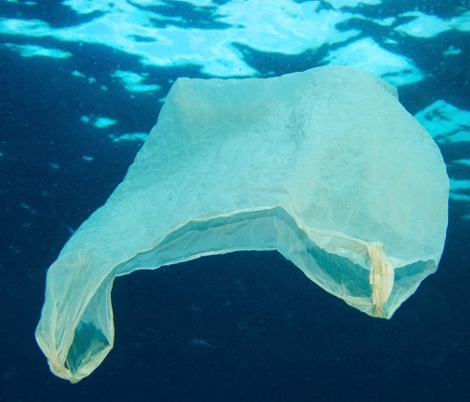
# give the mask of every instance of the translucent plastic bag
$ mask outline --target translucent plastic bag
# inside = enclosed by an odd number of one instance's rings
[[[242,250],[277,250],[323,289],[369,315],[388,318],[413,293],[424,278],[436,270],[444,245],[447,222],[448,178],[441,154],[430,136],[400,104],[394,88],[368,73],[345,67],[321,67],[304,72],[266,79],[207,80],[179,78],[172,87],[158,121],[125,178],[102,208],[96,211],[74,234],[48,272],[45,303],[36,333],[37,340],[55,374],[75,382],[90,374],[101,362],[113,346],[114,334],[111,293],[114,278],[141,269],[153,269],[205,256]]]

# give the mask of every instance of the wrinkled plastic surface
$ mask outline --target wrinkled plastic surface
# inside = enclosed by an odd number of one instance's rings
[[[37,340],[55,374],[75,382],[89,375],[102,361],[113,346],[114,332],[111,293],[114,278],[141,269],[152,269],[209,255],[244,250],[277,250],[323,289],[369,315],[388,318],[412,294],[423,279],[436,270],[444,245],[447,222],[448,179],[441,154],[430,136],[400,104],[394,88],[368,73],[345,67],[322,67],[304,72],[266,79],[220,80],[178,79],[172,87],[155,126],[125,178],[102,208],[98,210],[77,230],[48,271],[45,302],[36,334]]]

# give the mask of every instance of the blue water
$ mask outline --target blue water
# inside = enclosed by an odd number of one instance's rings
[[[335,0],[319,2],[280,0],[266,1],[129,1],[0,1],[0,401],[369,401],[470,401],[470,321],[467,314],[470,308],[470,77],[470,5],[467,0],[425,1]],[[370,318],[321,290],[277,253],[246,252],[206,258],[154,271],[139,272],[116,280],[112,294],[116,329],[115,347],[100,367],[88,378],[75,385],[52,376],[33,336],[43,302],[46,271],[74,230],[105,201],[123,177],[156,120],[170,86],[177,77],[269,77],[327,64],[347,64],[370,71],[397,86],[402,104],[423,123],[441,148],[451,181],[448,237],[438,272],[427,279],[389,321]]]

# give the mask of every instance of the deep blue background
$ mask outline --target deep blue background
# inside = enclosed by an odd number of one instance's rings
[[[148,132],[156,121],[160,105],[156,97],[144,94],[133,97],[109,77],[119,64],[122,70],[144,71],[135,59],[98,46],[68,46],[75,57],[63,61],[44,58],[26,59],[0,47],[0,150],[4,156],[0,157],[0,401],[287,401],[368,401],[469,401],[470,348],[468,341],[470,334],[470,260],[468,220],[461,218],[470,211],[467,203],[451,201],[448,239],[438,272],[423,282],[416,294],[401,307],[391,321],[370,318],[321,290],[277,253],[246,252],[207,258],[154,271],[139,272],[116,280],[113,292],[116,332],[115,348],[93,375],[74,386],[53,376],[33,338],[43,300],[46,271],[74,229],[108,198],[113,189],[123,178],[138,149],[140,143],[112,143],[106,135],[115,131],[117,127],[99,130],[79,122],[82,115],[118,116],[119,132]],[[412,114],[440,98],[470,111],[468,53],[468,35],[453,33],[426,40],[408,39],[400,50],[431,75],[426,81],[400,89],[400,99]],[[246,59],[261,72],[285,73],[317,66],[322,52],[295,56],[266,54],[243,48]],[[151,79],[168,89],[168,80],[181,76],[203,76],[195,66],[186,68],[147,69]],[[399,2],[399,10],[388,0],[381,10],[382,16],[419,8],[425,11],[427,2]],[[108,86],[107,93],[83,84],[69,75],[75,69],[95,77]],[[465,49],[460,56],[453,57],[447,64],[436,64],[434,55],[451,45]],[[445,159],[469,158],[470,146],[461,145],[442,148]],[[60,15],[45,9],[43,18],[60,25],[73,24],[72,16]],[[434,2],[433,12],[446,17],[449,2]],[[448,167],[453,177],[468,178],[468,169]],[[194,339],[202,339],[215,347],[190,343]],[[56,43],[41,39],[34,43],[54,47]],[[15,39],[0,36],[0,42],[22,43]],[[3,6],[5,15],[11,15],[14,6]],[[86,163],[81,155],[93,155],[94,160]],[[202,18],[196,14],[191,20],[197,26]],[[60,169],[51,169],[50,162],[60,165]]]

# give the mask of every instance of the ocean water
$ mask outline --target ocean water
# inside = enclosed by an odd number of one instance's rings
[[[470,401],[470,318],[470,229],[470,3],[466,0],[339,0],[317,1],[266,0],[186,0],[34,1],[0,0],[0,401],[367,401]],[[74,385],[53,376],[33,337],[44,299],[45,273],[73,232],[94,211],[103,204],[122,179],[155,122],[169,88],[177,77],[269,77],[329,64],[349,65],[369,71],[397,86],[402,104],[424,125],[442,150],[451,183],[448,236],[438,272],[425,280],[389,321],[370,318],[321,290],[276,252],[246,252],[210,257],[153,271],[142,271],[116,280],[112,293],[116,330],[115,347],[93,375]]]

